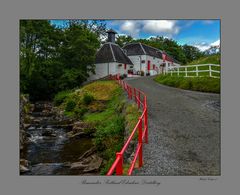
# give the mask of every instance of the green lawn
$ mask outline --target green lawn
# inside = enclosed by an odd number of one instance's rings
[[[204,64],[222,64],[220,63],[221,61],[221,55],[219,54],[215,54],[205,57],[203,57],[197,60],[195,60],[190,63],[189,64],[189,65]]]
[[[168,75],[158,75],[154,80],[159,83],[162,84],[178,88],[196,91],[206,92],[219,93],[220,93],[220,79],[216,78],[204,77],[184,77],[180,76],[180,77]]]

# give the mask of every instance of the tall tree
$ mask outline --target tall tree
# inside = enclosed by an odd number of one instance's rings
[[[184,52],[187,59],[187,63],[192,62],[190,61],[196,60],[203,56],[203,53],[196,47],[185,44],[185,45],[182,46]]]
[[[116,43],[121,47],[125,46],[124,45],[133,41],[133,38],[130,36],[119,35],[118,37],[117,35],[116,42]]]
[[[78,85],[85,81],[89,75],[89,73],[94,72],[94,67],[95,57],[96,51],[100,44],[97,34],[93,32],[84,26],[80,23],[74,23],[69,26],[69,28],[65,30],[64,35],[64,39],[61,54],[61,58],[65,66],[64,72],[60,80],[60,87],[63,89],[70,88]]]
[[[66,28],[58,28],[55,26],[50,24],[50,21],[44,20],[21,20],[20,23],[20,89],[22,93],[28,93],[33,100],[44,99],[48,99],[52,98],[54,94],[60,90],[69,89],[80,85],[87,77],[89,72],[94,71],[94,65],[96,49],[98,48],[100,43],[99,34],[91,29],[89,27],[82,23],[67,25]]]

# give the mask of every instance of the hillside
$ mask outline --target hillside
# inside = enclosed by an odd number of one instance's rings
[[[189,64],[189,65],[204,64],[220,64],[221,59],[221,55],[219,54],[215,54],[205,57],[203,57],[197,60],[195,60],[190,63]]]

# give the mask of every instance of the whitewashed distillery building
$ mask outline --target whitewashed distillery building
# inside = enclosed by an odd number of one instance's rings
[[[114,30],[110,29],[111,30],[107,31],[108,35],[108,41],[102,45],[102,47],[97,51],[96,55],[95,70],[95,74],[90,75],[90,76],[89,80],[93,80],[97,79],[102,78],[111,74],[113,75],[116,74],[120,73],[121,75],[126,74],[127,74],[129,70],[134,68],[134,64],[132,62],[124,52],[122,48],[118,45],[115,42],[115,36],[116,32]]]
[[[96,74],[90,76],[89,80],[93,80],[97,79],[102,78],[110,74],[116,74],[120,73],[120,75],[132,73],[130,74],[139,74],[142,72],[146,75],[151,75],[160,74],[172,69],[175,67],[180,66],[180,63],[170,56],[165,52],[153,47],[146,45],[142,43],[129,43],[125,45],[121,48],[120,46],[115,43],[115,36],[116,32],[111,29],[107,31],[108,35],[108,39],[106,43],[97,51],[96,55],[95,72]]]

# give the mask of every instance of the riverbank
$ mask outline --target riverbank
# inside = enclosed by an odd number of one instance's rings
[[[99,81],[87,85],[79,89],[60,93],[56,95],[54,102],[36,102],[33,110],[28,116],[28,124],[25,129],[26,135],[24,146],[21,150],[20,161],[22,168],[21,174],[32,175],[105,175],[115,158],[116,152],[120,150],[124,142],[131,132],[132,128],[132,124],[136,123],[140,114],[135,104],[128,102],[122,89],[113,81]],[[130,162],[132,153],[136,144],[133,140],[125,158]]]
[[[86,133],[91,136],[97,153],[103,160],[102,164],[99,170],[101,175],[106,174],[116,157],[116,152],[121,150],[124,142],[131,132],[132,128],[132,124],[136,124],[140,114],[138,111],[137,106],[133,103],[129,103],[126,99],[125,93],[118,84],[113,81],[98,81],[87,85],[80,89],[70,92],[62,92],[55,97],[55,103],[61,108],[65,115],[70,116],[82,122],[86,127],[84,130],[80,128],[70,132],[71,136],[78,135],[84,133]],[[133,142],[129,148],[128,153],[125,158],[130,160],[135,143]]]

